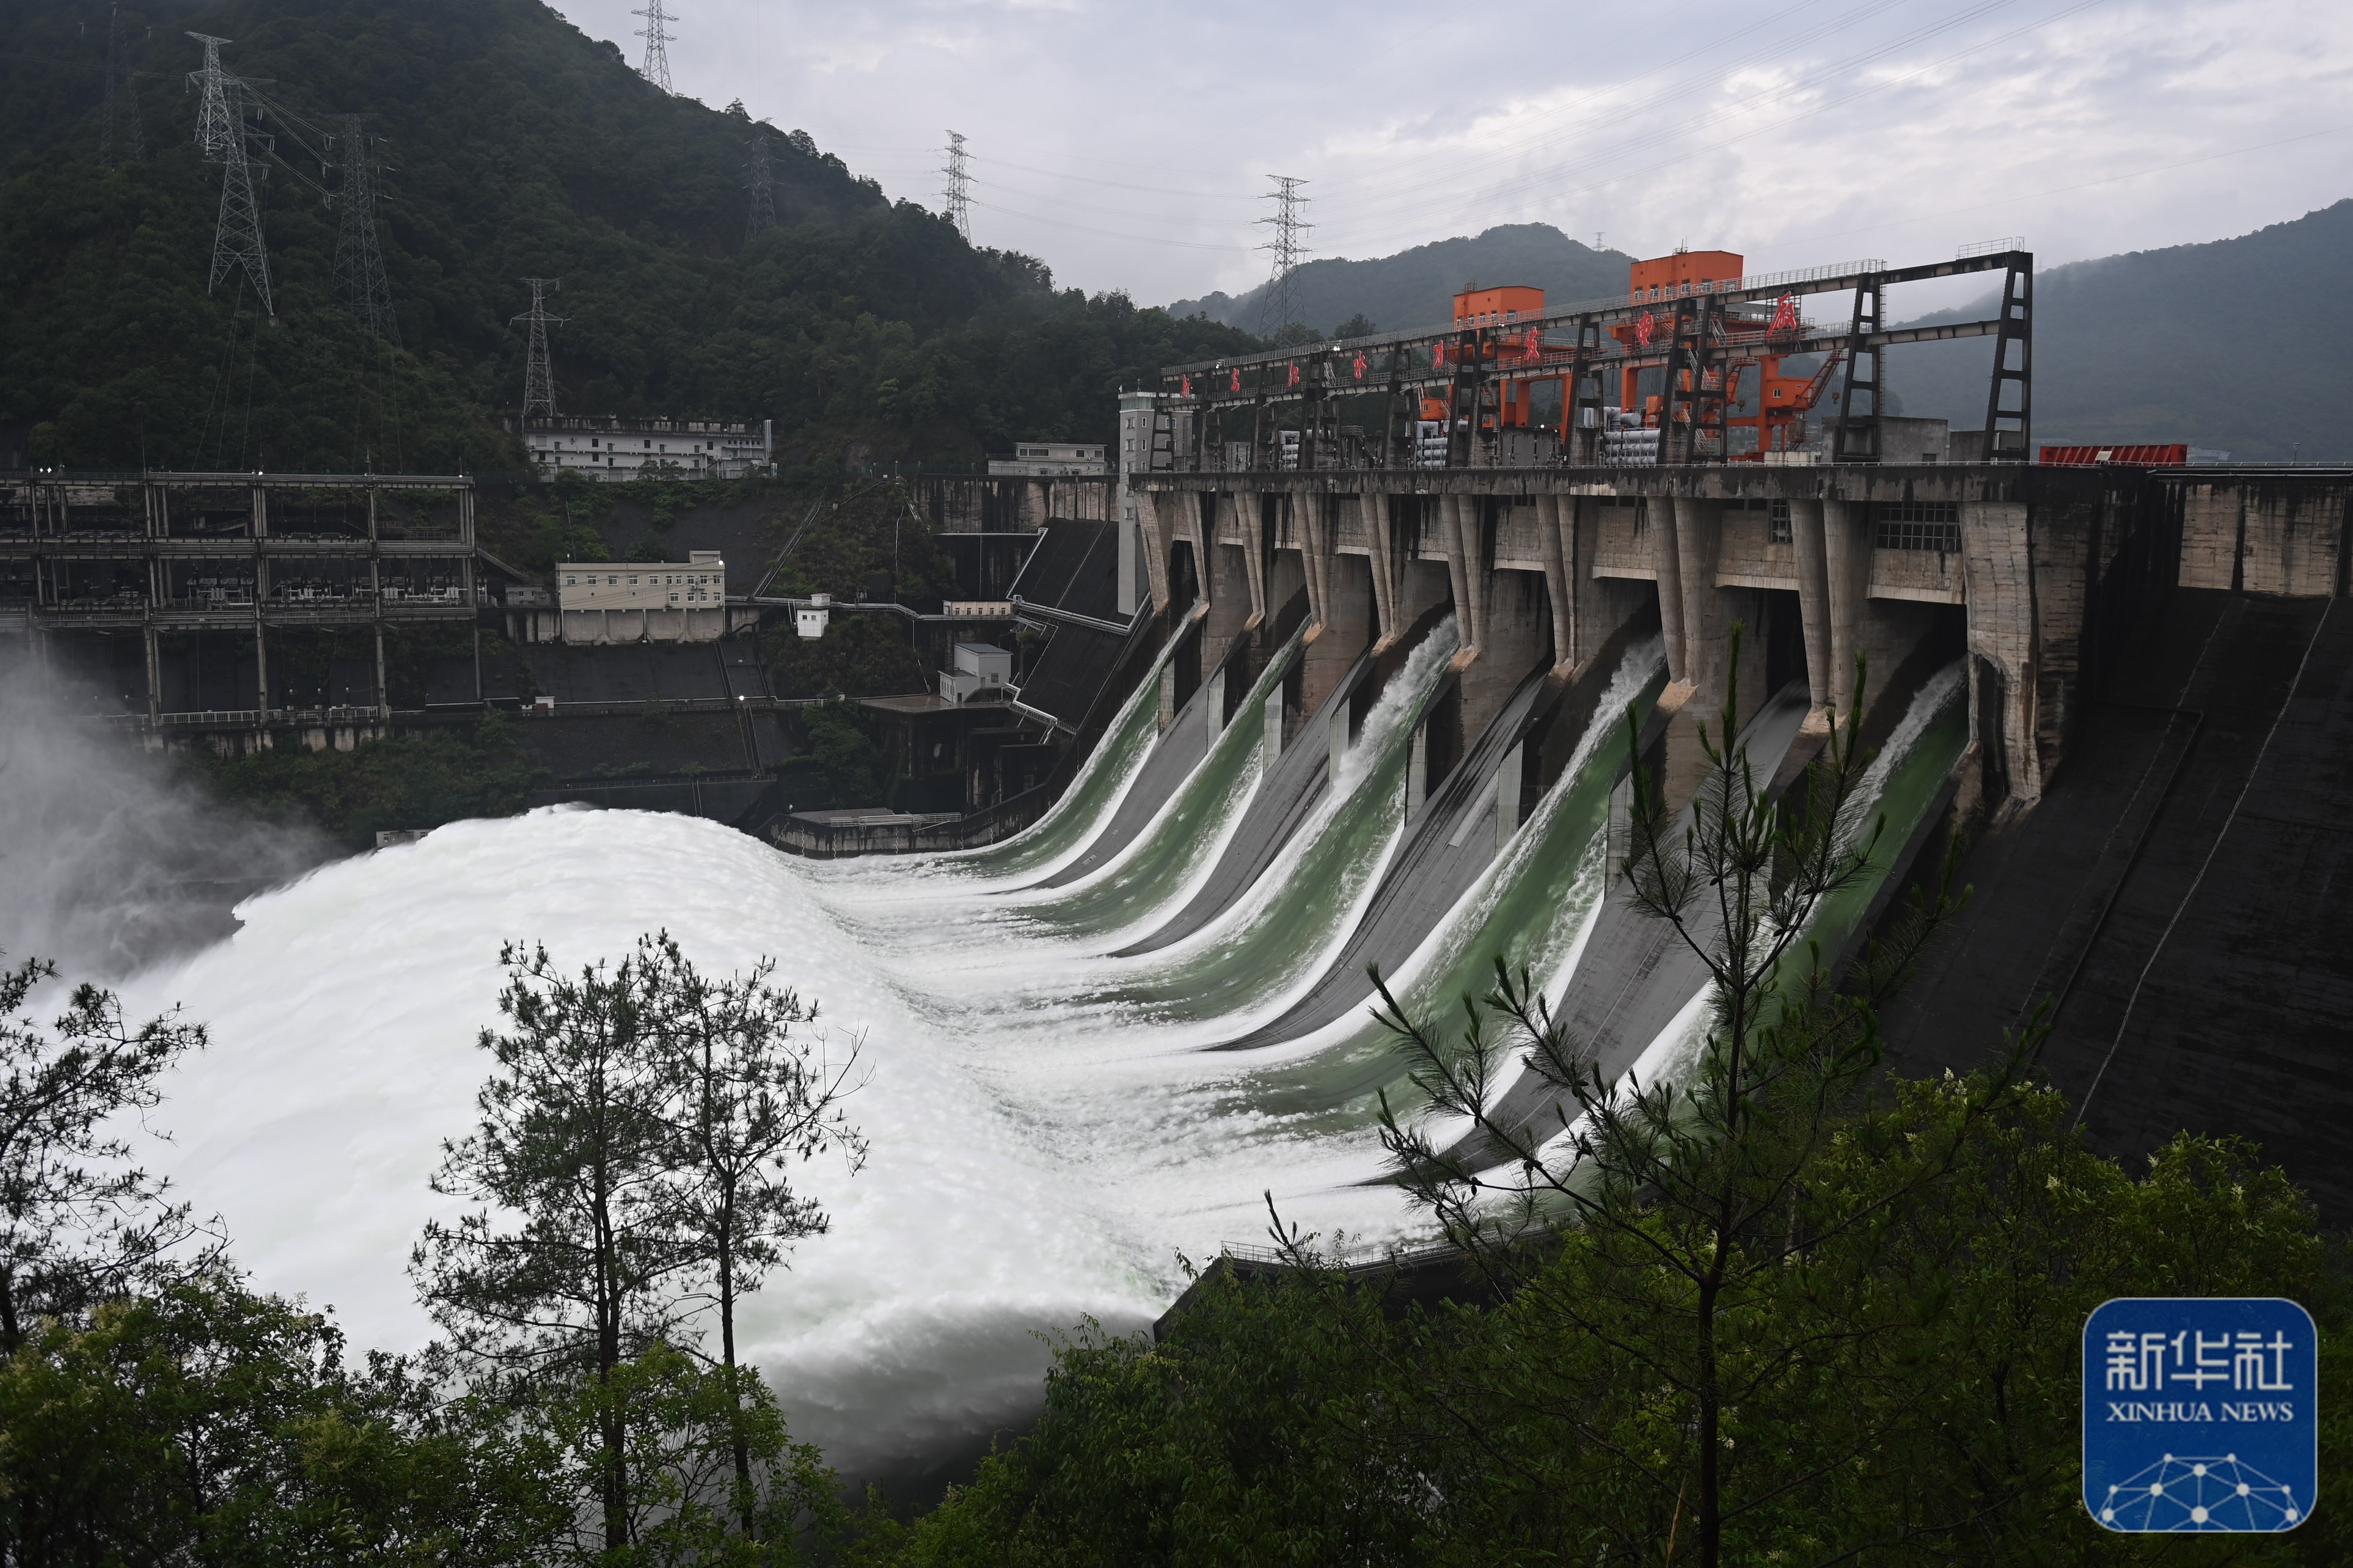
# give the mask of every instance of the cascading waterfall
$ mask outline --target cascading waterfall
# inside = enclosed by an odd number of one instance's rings
[[[1298,644],[1271,660],[1230,723],[1127,845],[1067,886],[1042,886],[1103,834],[1155,751],[1156,673],[1125,704],[1058,810],[1008,843],[964,855],[809,863],[696,818],[565,808],[442,827],[420,842],[337,863],[243,903],[233,937],[129,983],[125,1004],[150,1011],[177,1002],[213,1026],[214,1048],[180,1068],[154,1123],[176,1138],[144,1152],[203,1213],[217,1212],[257,1284],[334,1306],[358,1345],[405,1348],[427,1337],[403,1266],[424,1219],[451,1212],[426,1185],[442,1140],[464,1132],[485,1068],[474,1034],[493,1017],[502,941],[539,940],[567,964],[619,954],[646,929],[666,927],[700,966],[724,972],[774,955],[782,978],[818,1002],[833,1049],[858,1042],[871,1078],[850,1107],[874,1151],[858,1177],[819,1162],[805,1181],[836,1222],[745,1304],[741,1335],[805,1436],[853,1476],[1019,1423],[1035,1408],[1048,1350],[1035,1336],[1092,1316],[1117,1331],[1145,1325],[1182,1285],[1177,1258],[1259,1236],[1270,1190],[1289,1219],[1378,1239],[1409,1226],[1367,1128],[1372,1092],[1397,1080],[1396,1061],[1362,1010],[1304,1037],[1254,1050],[1209,1050],[1280,1012],[1335,962],[1398,855],[1406,751],[1455,644],[1441,626],[1397,669],[1324,793],[1253,882],[1198,930],[1159,950],[1118,954],[1185,910],[1247,811],[1265,766],[1264,706]],[[1600,898],[1600,845],[1626,707],[1657,695],[1657,643],[1628,655],[1566,770],[1482,877],[1435,923],[1395,979],[1418,1006],[1483,986],[1492,954],[1566,984]],[[1898,839],[1933,798],[1947,707],[1925,721],[1879,786]]]

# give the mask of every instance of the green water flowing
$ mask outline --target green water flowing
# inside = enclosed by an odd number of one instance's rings
[[[1624,725],[1627,702],[1605,698],[1592,721],[1606,731],[1550,791],[1501,856],[1409,962],[1395,991],[1415,1016],[1457,1017],[1459,996],[1488,992],[1496,956],[1514,967],[1546,971],[1566,952],[1601,895],[1598,850],[1607,826],[1609,797],[1623,755],[1609,741]],[[1369,1002],[1340,1036],[1307,1058],[1258,1074],[1249,1089],[1250,1102],[1269,1113],[1308,1116],[1335,1131],[1370,1122],[1377,1091],[1403,1080],[1390,1033],[1372,1019]],[[1631,700],[1638,725],[1645,720],[1666,679],[1662,665],[1644,668]]]
[[[1451,621],[1424,639],[1367,715],[1365,727],[1314,817],[1210,930],[1207,942],[1186,944],[1179,955],[1106,992],[1111,999],[1137,1005],[1147,1017],[1226,1017],[1315,979],[1324,955],[1347,938],[1403,827],[1405,778],[1412,738],[1458,645]],[[1319,737],[1312,728],[1301,740],[1312,745]]]
[[[1108,867],[1069,887],[1021,904],[1020,914],[1039,927],[1071,933],[1108,933],[1125,930],[1155,910],[1180,900],[1223,852],[1262,776],[1266,698],[1280,683],[1301,647],[1303,627],[1265,666],[1233,719],[1212,743],[1208,753],[1135,842]]]

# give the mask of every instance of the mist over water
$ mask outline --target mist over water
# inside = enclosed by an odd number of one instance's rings
[[[0,946],[11,963],[34,954],[52,959],[69,975],[109,980],[217,940],[235,927],[229,906],[259,889],[299,876],[333,853],[324,837],[305,828],[271,826],[217,805],[176,775],[173,763],[90,716],[120,708],[67,676],[14,653],[0,656]]]

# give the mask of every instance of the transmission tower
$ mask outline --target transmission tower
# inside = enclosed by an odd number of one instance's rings
[[[1277,188],[1263,198],[1276,204],[1275,213],[1256,222],[1273,228],[1273,238],[1257,247],[1271,254],[1271,276],[1261,300],[1260,314],[1261,336],[1270,337],[1300,320],[1293,287],[1293,274],[1309,252],[1303,237],[1313,229],[1302,214],[1310,200],[1299,193],[1305,181],[1298,177],[1269,175]]]
[[[964,135],[949,130],[949,145],[945,151],[948,161],[942,172],[948,183],[944,194],[946,213],[968,244],[971,238],[968,210],[970,180]]]
[[[343,176],[337,201],[341,217],[333,279],[337,297],[370,333],[400,344],[399,330],[380,247],[375,216],[378,163],[372,140],[364,132],[363,115],[343,115],[340,151]]]
[[[227,101],[230,79],[222,68],[219,57],[219,47],[232,40],[191,32],[187,36],[204,44],[204,60],[200,70],[190,75],[189,80],[198,86],[202,92],[195,138],[206,161],[219,161],[227,157],[230,145],[240,139]]]
[[[745,240],[747,245],[776,226],[773,182],[766,132],[756,127],[749,141],[746,189],[748,196]]]
[[[204,66],[189,77],[202,90],[197,138],[207,160],[224,164],[224,180],[207,292],[233,270],[240,268],[251,282],[267,317],[275,320],[271,284],[245,121],[246,84],[222,68],[218,48],[229,40],[190,33],[205,46]]]
[[[666,44],[673,39],[665,27],[669,19],[663,0],[649,0],[644,8],[633,10],[630,15],[645,17],[648,25],[637,34],[647,40],[641,75],[666,94],[672,93],[672,80],[667,58]]]
[[[107,47],[105,92],[102,114],[100,158],[103,166],[111,169],[128,163],[145,162],[146,153],[137,96],[121,43],[119,6],[111,11]]]
[[[560,290],[560,279],[529,278],[522,279],[532,289],[532,308],[512,321],[529,323],[530,328],[522,416],[525,426],[534,412],[553,420],[556,412],[546,333],[548,324],[560,324],[565,319],[550,316],[544,309],[544,293]]]

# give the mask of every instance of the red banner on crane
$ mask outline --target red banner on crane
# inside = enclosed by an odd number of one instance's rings
[[[1287,365],[1287,374],[1286,387],[1294,387],[1300,384],[1301,377],[1299,365],[1295,363]]]
[[[1655,323],[1651,312],[1645,311],[1636,323],[1636,335],[1639,346],[1646,350],[1651,345],[1655,329]]]
[[[1182,376],[1180,380],[1180,396],[1190,397],[1192,395],[1189,376]]]
[[[1232,369],[1229,391],[1237,394],[1241,390],[1240,384],[1240,376],[1239,367]]]
[[[1525,336],[1523,354],[1524,359],[1530,361],[1537,360],[1541,356],[1542,349],[1540,331],[1531,327]]]
[[[1768,331],[1775,334],[1798,331],[1799,323],[1798,306],[1793,294],[1786,293],[1778,300]]]
[[[1354,356],[1353,364],[1355,379],[1361,381],[1365,378],[1367,363],[1366,355],[1360,352]]]

